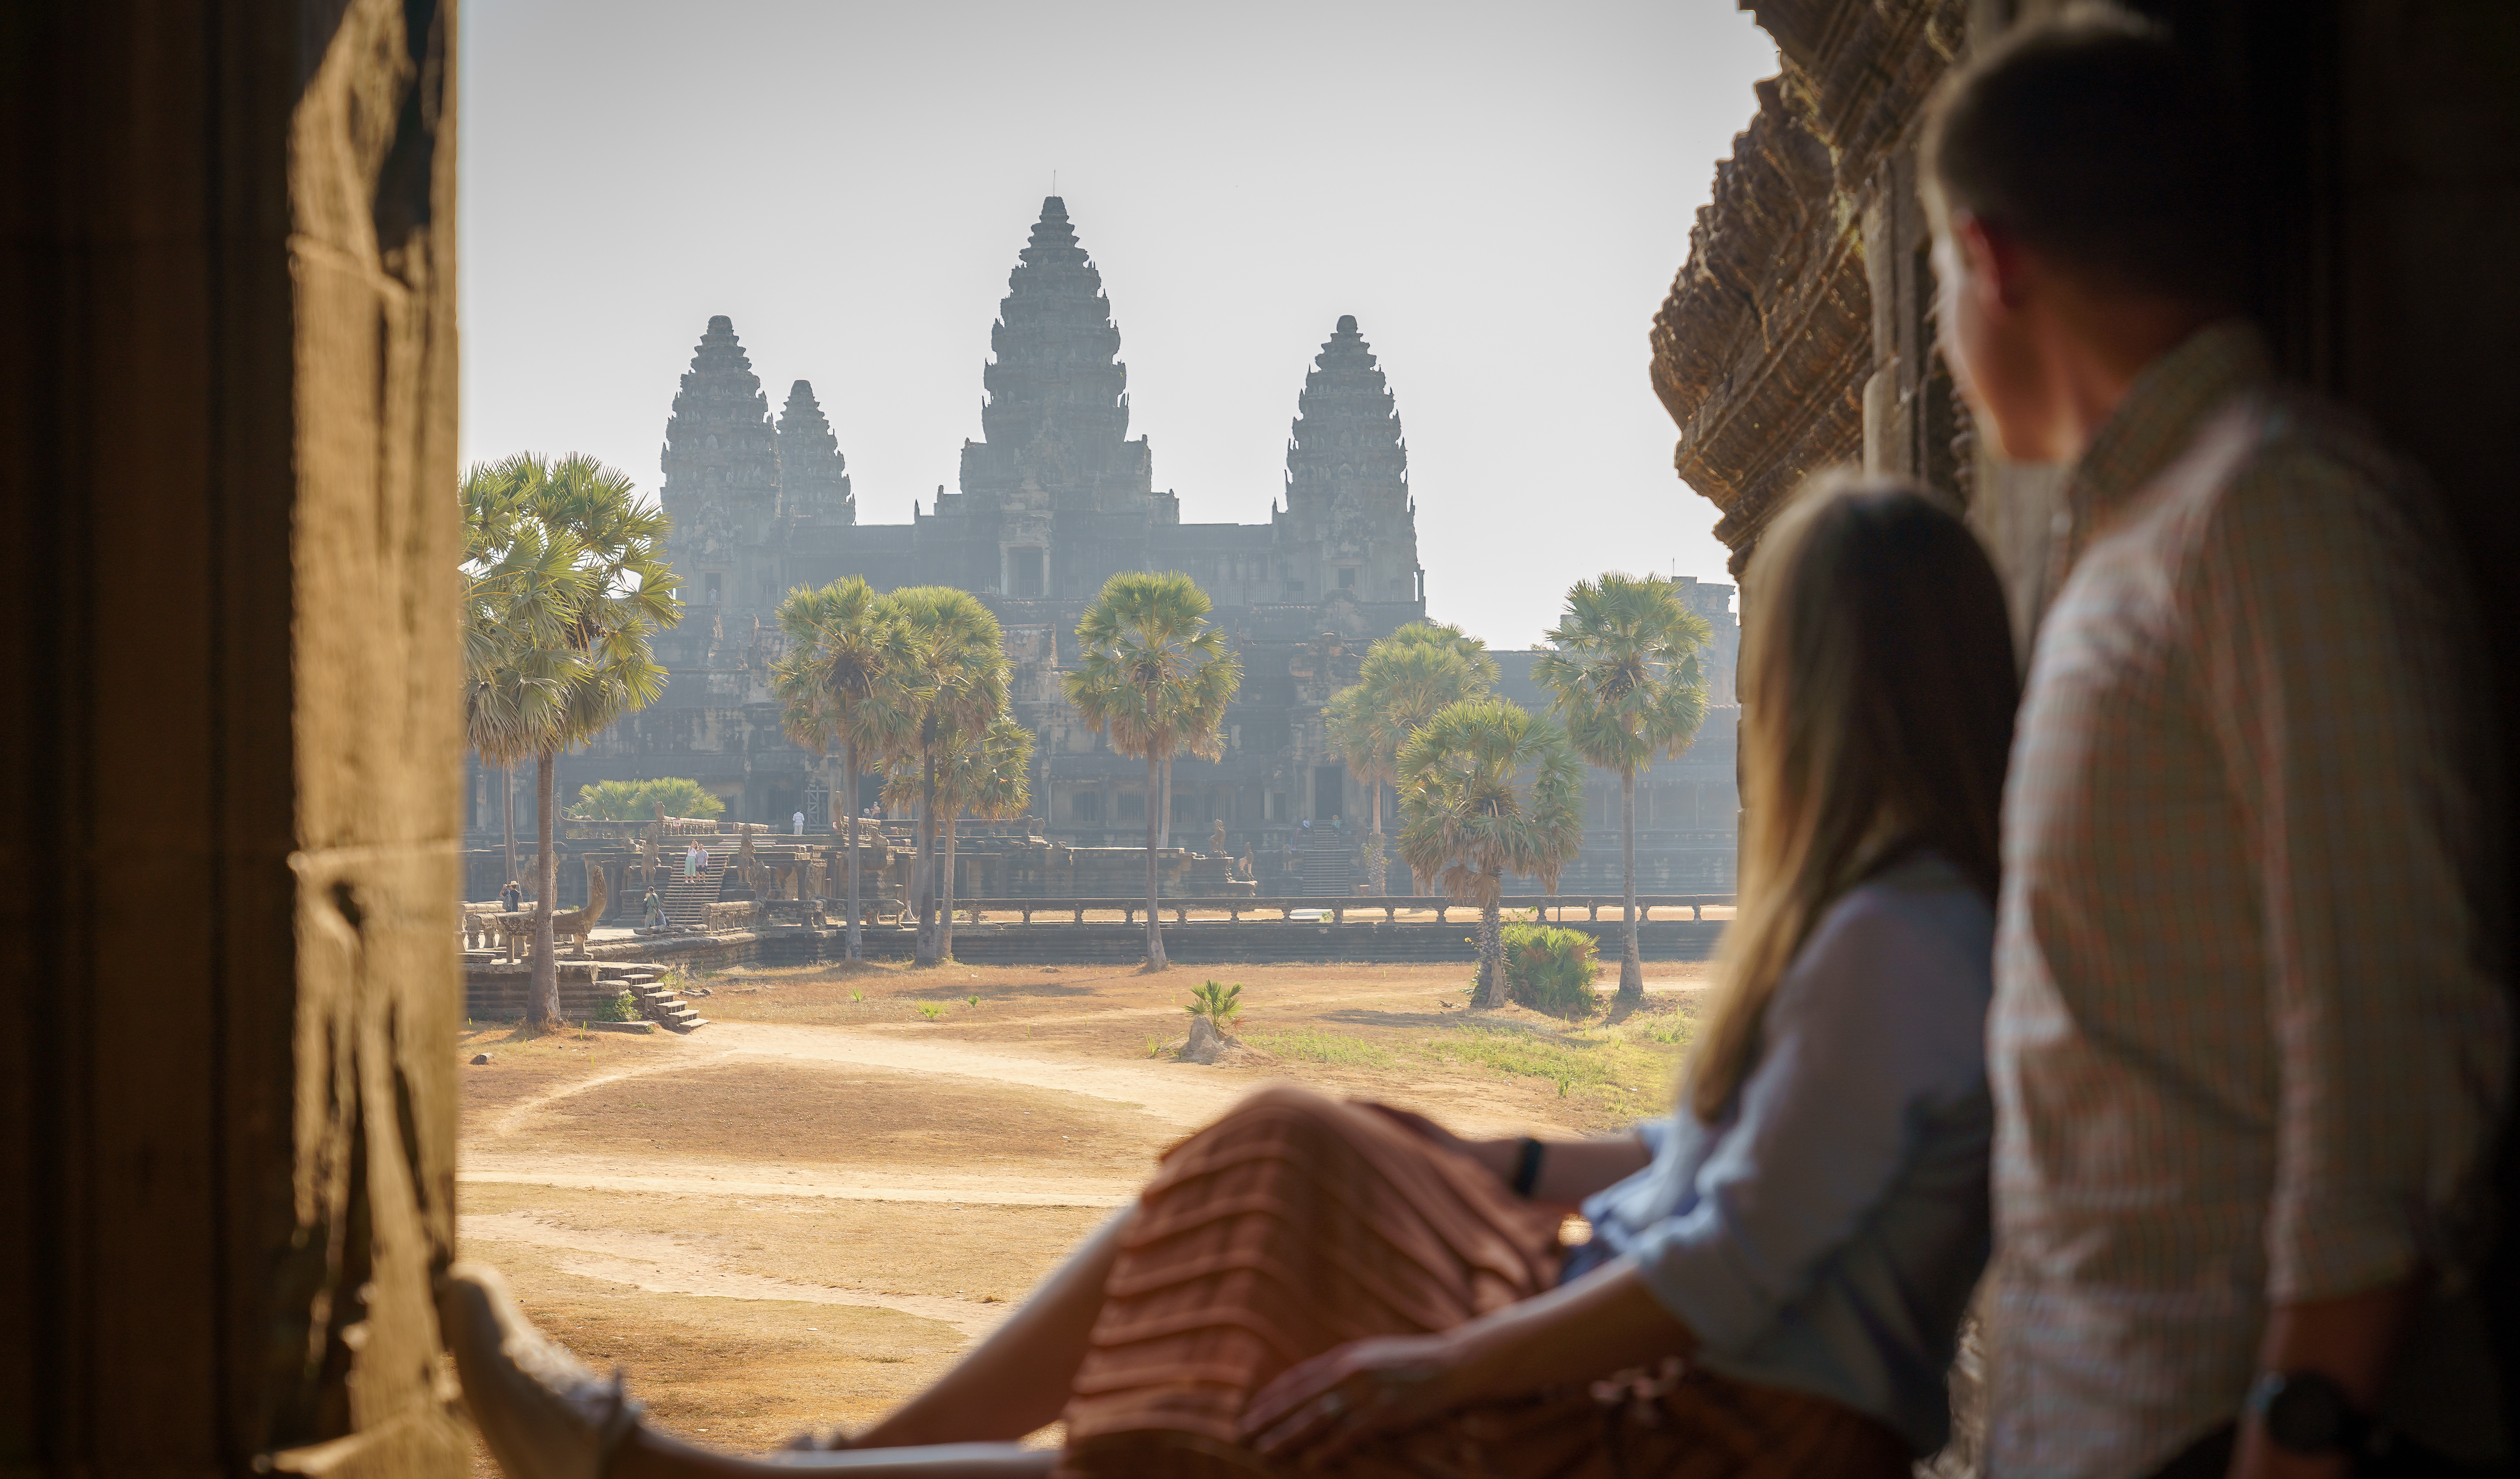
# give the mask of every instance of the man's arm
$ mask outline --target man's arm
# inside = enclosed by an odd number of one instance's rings
[[[2204,535],[2195,608],[2200,687],[2259,874],[2268,1021],[2276,1063],[2275,1180],[2267,1225],[2271,1317],[2260,1351],[2263,1369],[2326,1374],[2367,1411],[2376,1401],[2426,1261],[2443,1252],[2427,1238],[2486,1150],[2504,1104],[2507,1020],[2499,986],[2484,973],[2475,894],[2495,789],[2467,732],[2468,673],[2452,553],[2430,549],[2407,507],[2338,464],[2295,453],[2248,471],[2229,492]],[[2345,1473],[2338,1459],[2306,1460],[2275,1448],[2251,1424],[2235,1472],[2266,1476]]]

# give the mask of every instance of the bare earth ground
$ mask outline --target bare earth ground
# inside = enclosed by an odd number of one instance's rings
[[[522,1042],[507,1027],[467,1030],[462,1054],[492,1053],[489,1065],[464,1067],[461,1236],[465,1255],[501,1266],[533,1317],[600,1369],[621,1364],[661,1427],[735,1450],[764,1450],[803,1427],[861,1427],[944,1367],[1114,1207],[1129,1201],[1164,1148],[1271,1079],[1407,1105],[1471,1134],[1600,1133],[1666,1109],[1706,965],[1649,964],[1644,1006],[1569,1024],[1520,1008],[1465,1010],[1462,965],[1269,965],[1146,974],[1127,968],[880,964],[731,971],[693,981],[710,1025],[688,1037],[570,1033]],[[1245,1062],[1203,1066],[1173,1060],[1189,990],[1209,975],[1243,985]]]

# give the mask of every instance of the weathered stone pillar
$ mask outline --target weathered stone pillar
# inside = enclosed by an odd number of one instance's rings
[[[470,1446],[438,1384],[429,1279],[453,1246],[456,838],[463,796],[455,601],[454,14],[440,0],[208,0],[180,8],[87,0],[17,6],[0,58],[0,544],[17,552],[0,640],[0,808],[44,847],[12,849],[0,866],[0,967],[38,1014],[0,1051],[0,1471],[113,1475],[308,1470],[345,1474],[461,1474]],[[109,853],[107,839],[147,830],[150,849]]]

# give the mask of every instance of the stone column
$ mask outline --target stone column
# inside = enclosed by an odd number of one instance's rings
[[[317,1443],[328,1474],[461,1475],[471,1440],[438,1392],[430,1273],[453,1252],[458,842],[464,796],[456,600],[454,5],[408,0],[340,5],[237,0],[168,9],[104,1],[20,8],[0,117],[13,182],[0,206],[0,547],[43,554],[18,563],[0,635],[0,807],[46,845],[0,860],[0,970],[42,991],[42,1026],[0,1045],[0,1426],[7,1463],[98,1476],[304,1469]],[[156,843],[134,854],[108,841],[143,831]]]

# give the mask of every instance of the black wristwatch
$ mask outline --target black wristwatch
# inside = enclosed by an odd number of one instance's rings
[[[2251,1386],[2245,1405],[2247,1414],[2261,1422],[2270,1440],[2288,1452],[2308,1457],[2365,1453],[2371,1449],[2376,1428],[2372,1421],[2357,1411],[2343,1389],[2334,1379],[2316,1371],[2285,1373],[2270,1371],[2262,1373]]]

